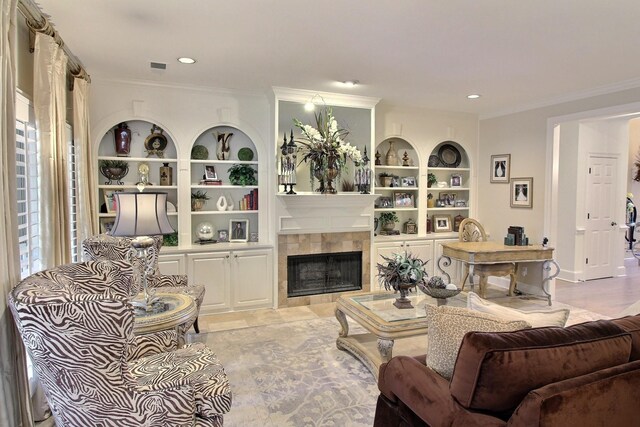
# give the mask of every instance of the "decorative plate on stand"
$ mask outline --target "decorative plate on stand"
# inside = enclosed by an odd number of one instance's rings
[[[444,167],[449,167],[454,168],[459,166],[461,162],[462,158],[461,154],[455,146],[451,144],[443,144],[438,151],[438,157],[440,161]]]

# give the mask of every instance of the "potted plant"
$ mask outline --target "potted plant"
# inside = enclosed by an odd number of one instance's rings
[[[109,185],[114,181],[122,185],[122,178],[127,175],[129,169],[127,162],[120,160],[101,160],[99,163],[99,169],[103,176],[104,176],[109,180],[105,184]]]
[[[388,231],[392,231],[395,227],[395,223],[400,221],[397,216],[395,211],[391,212],[382,212],[380,215],[379,221],[383,230]]]
[[[428,173],[427,183],[427,187],[429,188],[432,187],[433,184],[437,183],[437,179],[434,173]]]
[[[384,286],[384,290],[393,290],[400,293],[400,298],[397,298],[393,305],[400,309],[413,308],[411,302],[407,297],[408,293],[417,285],[424,286],[428,275],[424,268],[428,261],[424,261],[409,253],[406,252],[402,254],[394,254],[390,257],[381,256],[385,262],[377,264],[378,276],[379,283]]]
[[[244,164],[234,164],[229,170],[229,179],[232,185],[240,185],[244,186],[249,185],[257,185],[257,179],[255,176],[256,171],[250,165]]]
[[[427,208],[434,208],[435,206],[435,200],[433,199],[433,195],[432,193],[428,193],[427,198]]]
[[[199,190],[196,191],[191,193],[191,199],[192,211],[199,211],[203,208],[206,203],[206,201],[210,199],[206,192]]]
[[[385,172],[383,172],[379,174],[380,182],[381,186],[384,187],[391,187],[392,179],[393,179],[393,175]]]

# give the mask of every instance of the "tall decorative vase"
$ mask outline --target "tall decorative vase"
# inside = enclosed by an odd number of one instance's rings
[[[385,158],[387,167],[388,166],[398,166],[398,157],[394,145],[395,141],[391,140],[390,142],[389,140],[389,148],[386,154],[386,158]]]
[[[122,122],[114,129],[114,133],[115,151],[117,156],[126,157],[130,156],[131,136],[131,131],[128,127],[127,122]]]
[[[325,175],[324,170],[324,166],[322,161],[311,161],[311,173],[315,179],[319,180],[319,187],[316,191],[324,195],[325,189],[324,181]]]
[[[232,131],[225,133],[216,133],[215,135],[217,139],[217,143],[216,154],[218,160],[230,160],[230,139],[233,135]]]
[[[336,179],[339,174],[339,164],[336,155],[329,155],[327,159],[327,163],[325,173],[325,186],[323,194],[336,194],[337,192],[333,185],[333,181]]]
[[[159,168],[160,176],[160,185],[163,186],[171,186],[172,184],[172,173],[173,171],[171,166],[169,166],[169,163],[163,163],[163,166]]]

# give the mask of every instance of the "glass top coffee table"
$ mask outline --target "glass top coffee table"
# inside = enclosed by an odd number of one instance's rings
[[[398,309],[392,304],[399,295],[392,292],[375,292],[351,295],[344,295],[338,298],[336,304],[335,315],[341,326],[340,332],[336,342],[337,347],[350,353],[363,362],[377,379],[379,364],[390,361],[395,341],[400,339],[426,335],[428,327],[425,308],[426,304],[437,305],[439,301],[415,290],[409,297],[414,308],[410,309]],[[466,307],[467,293],[461,293],[446,300],[446,304],[459,307]],[[349,327],[347,316],[368,331],[368,333],[349,335]],[[423,340],[422,353],[426,352],[426,340]],[[422,354],[418,352],[411,355]]]

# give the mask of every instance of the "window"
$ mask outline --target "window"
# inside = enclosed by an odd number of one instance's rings
[[[70,184],[69,192],[70,214],[70,236],[69,236],[71,244],[71,261],[76,262],[80,261],[78,254],[78,247],[77,204],[77,175],[76,152],[75,142],[73,138],[73,131],[71,125],[67,124],[66,129],[68,149],[68,180]]]
[[[38,144],[33,109],[28,100],[22,96],[18,94],[17,98],[16,131],[16,153],[18,232],[20,255],[21,277],[23,278],[41,269],[40,257],[39,200],[38,153]]]

